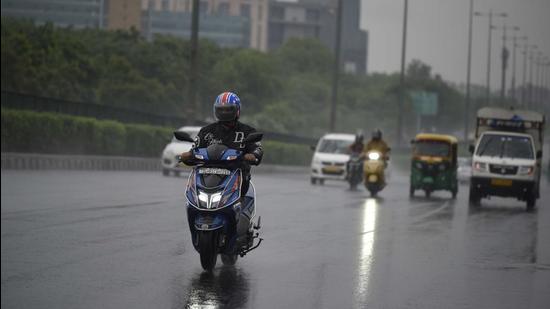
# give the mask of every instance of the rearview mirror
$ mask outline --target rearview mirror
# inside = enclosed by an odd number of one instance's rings
[[[542,159],[542,150],[538,150],[536,153],[536,158],[538,159]]]
[[[247,144],[254,143],[261,141],[263,137],[263,133],[256,132],[250,134],[245,138],[243,142]]]
[[[473,154],[475,149],[474,145],[469,145],[469,149],[468,147],[470,154]]]
[[[193,143],[194,141],[190,136],[188,133],[180,131],[174,131],[174,133],[173,133],[175,138],[180,141],[184,141]]]

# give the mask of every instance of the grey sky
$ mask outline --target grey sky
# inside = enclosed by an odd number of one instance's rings
[[[419,59],[431,65],[434,72],[442,75],[444,79],[459,83],[465,81],[466,76],[468,21],[469,0],[409,0],[409,15],[407,49],[407,62],[414,58]],[[369,30],[368,62],[369,72],[394,72],[399,70],[400,62],[403,8],[404,0],[362,0],[362,28]],[[492,8],[496,12],[506,12],[509,16],[505,22],[510,26],[520,26],[519,34],[529,36],[529,43],[538,45],[543,54],[550,57],[550,0],[474,0],[474,10],[485,12]],[[487,17],[474,17],[473,38],[472,83],[485,84],[486,73],[488,22]],[[499,60],[502,43],[502,30],[493,31],[492,87],[499,85],[501,72]],[[521,82],[523,65],[523,55],[517,50],[517,80]],[[495,19],[496,26],[502,26],[503,19]],[[511,49],[511,43],[507,46]]]

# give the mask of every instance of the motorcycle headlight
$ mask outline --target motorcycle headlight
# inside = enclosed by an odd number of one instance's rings
[[[534,167],[532,166],[519,166],[518,173],[518,174],[523,175],[532,175],[534,170]]]
[[[368,155],[369,160],[379,160],[380,158],[380,153],[374,152],[370,152]]]

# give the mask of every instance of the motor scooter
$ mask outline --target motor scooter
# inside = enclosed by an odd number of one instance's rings
[[[224,265],[234,265],[238,257],[242,257],[259,246],[262,240],[257,232],[260,228],[261,220],[260,216],[254,223],[256,212],[256,192],[252,181],[246,195],[241,197],[241,187],[243,179],[243,168],[245,163],[243,159],[244,153],[221,144],[214,144],[204,148],[198,148],[192,149],[193,157],[191,164],[195,166],[190,174],[186,190],[187,206],[187,217],[194,248],[200,255],[201,266],[209,272],[215,267],[219,253]],[[251,133],[242,141],[247,144],[259,142],[264,135],[260,133]],[[187,141],[193,141],[187,133],[175,131],[174,135],[178,140]]]

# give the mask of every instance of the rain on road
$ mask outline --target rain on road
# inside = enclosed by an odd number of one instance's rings
[[[161,177],[159,173],[139,172],[27,171],[1,171],[1,276],[2,308],[538,308],[550,308],[550,193],[546,189],[534,213],[525,213],[524,204],[513,200],[496,199],[484,201],[482,209],[470,209],[467,204],[467,186],[462,186],[456,201],[447,192],[436,193],[431,200],[420,197],[408,199],[408,179],[395,173],[390,184],[375,200],[365,191],[350,192],[344,183],[329,182],[324,186],[311,186],[306,175],[293,173],[259,174],[253,177],[258,193],[258,214],[262,216],[261,236],[265,239],[260,248],[238,261],[236,267],[223,267],[220,260],[213,274],[203,273],[198,255],[191,246],[184,205],[185,178]]]

